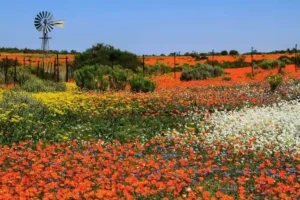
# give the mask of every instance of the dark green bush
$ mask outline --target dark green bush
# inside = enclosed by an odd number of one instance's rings
[[[223,75],[222,80],[226,81],[230,81],[231,79],[231,77],[225,76],[224,77]]]
[[[118,67],[116,68],[115,68],[110,72],[109,81],[110,89],[113,90],[124,90],[128,82],[128,72],[125,70]]]
[[[128,76],[132,73],[129,69],[124,69],[120,66],[114,66],[114,69],[108,66],[99,65],[96,65],[92,66],[86,66],[75,71],[75,75],[74,78],[77,85],[78,86],[83,89],[92,90],[96,90],[105,91],[109,89],[114,91],[119,90],[124,90],[126,86],[128,83]]]
[[[148,80],[143,77],[139,75],[132,77],[129,81],[129,83],[131,87],[131,91],[134,92],[153,92],[155,90],[156,86],[152,81]]]
[[[109,88],[106,87],[110,84],[108,84],[108,80],[105,80],[104,76],[110,74],[111,68],[108,66],[98,65],[95,65],[91,66],[86,66],[75,71],[74,78],[77,85],[79,87],[83,89],[92,90],[98,90],[105,91]]]
[[[280,66],[284,66],[282,65],[286,66],[285,65],[282,61],[278,60],[264,60],[264,61],[260,63],[260,67],[265,70],[267,70],[277,68]]]
[[[195,66],[188,68],[184,68],[180,78],[181,81],[200,80],[202,80],[214,77],[221,76],[224,72],[224,71],[221,67],[217,66],[213,66],[206,64],[196,64]]]
[[[117,65],[121,65],[125,68],[135,71],[139,65],[140,67],[142,63],[140,58],[136,55],[130,52],[126,51],[122,51],[110,45],[102,44],[104,43],[100,43],[86,50],[85,52],[77,54],[75,57],[74,65],[75,65],[77,69],[81,68],[87,65],[99,65],[99,64],[108,66],[113,67]]]
[[[271,75],[267,77],[266,78],[266,79],[270,85],[270,88],[272,92],[274,92],[278,86],[282,83],[283,79],[282,81],[282,76],[278,75]]]

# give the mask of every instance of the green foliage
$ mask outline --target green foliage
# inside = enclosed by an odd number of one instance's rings
[[[277,59],[285,63],[286,64],[290,64],[294,63],[290,57],[286,56],[281,56]]]
[[[228,55],[228,51],[224,50],[219,53],[222,55]]]
[[[226,76],[222,76],[222,80],[226,81],[230,81],[231,79],[231,77]]]
[[[254,79],[257,74],[259,74],[259,72],[252,72],[254,73],[250,72],[246,72],[245,75],[246,78]]]
[[[225,61],[221,63],[220,63],[216,60],[212,61],[210,60],[206,61],[207,64],[212,65],[219,66],[224,69],[231,68],[239,68],[248,67],[252,64],[251,63],[245,62],[245,56],[239,56],[238,55],[237,60],[233,61],[234,62]]]
[[[206,64],[197,64],[194,66],[189,68],[185,68],[182,73],[180,79],[182,81],[198,80],[202,80],[214,77],[221,76],[224,72],[224,71],[221,67],[217,66],[213,66]]]
[[[156,63],[156,64],[151,66],[149,65],[145,65],[145,75],[149,75],[149,76],[165,74],[171,72],[172,72],[173,69],[170,66],[163,63]],[[142,74],[143,72],[142,67],[138,67],[138,70],[137,70],[139,74]]]
[[[109,89],[114,91],[119,90],[124,90],[126,86],[128,83],[128,77],[131,73],[131,71],[127,69],[124,69],[120,66],[115,66],[113,70],[112,68],[108,66],[99,65],[96,65],[92,66],[86,66],[82,68],[75,71],[75,75],[74,78],[77,85],[78,86],[83,89],[105,91]]]
[[[283,68],[285,67],[285,63],[279,60],[264,60],[264,61],[260,63],[260,67],[265,70],[273,69],[276,68],[280,67]]]
[[[120,68],[121,67],[118,67],[110,71],[109,81],[110,89],[115,90],[124,90],[127,84],[128,80],[128,71]]]
[[[136,70],[138,66],[141,66],[141,61],[138,57],[138,56],[134,54],[127,51],[121,51],[120,49],[116,49],[112,46],[100,43],[88,49],[85,52],[78,54],[75,56],[74,65],[75,65],[77,69],[81,68],[87,65],[104,65],[109,66],[120,65],[124,67],[132,70]]]
[[[82,68],[75,71],[74,78],[77,85],[79,87],[83,89],[92,90],[99,90],[103,91],[107,90],[108,84],[109,86],[108,80],[105,79],[104,76],[110,73],[111,69],[110,67],[101,65],[94,65],[92,66],[86,66]]]
[[[271,76],[267,76],[266,79],[270,85],[270,88],[272,92],[274,92],[278,86],[282,83],[283,79],[282,81],[282,76],[278,75],[269,75]]]
[[[139,75],[132,77],[129,81],[129,83],[131,87],[131,91],[134,92],[153,92],[155,90],[156,86],[152,81],[148,80],[143,77]]]
[[[229,55],[239,55],[239,52],[235,50],[230,50]]]
[[[49,118],[48,111],[47,107],[40,102],[33,98],[30,94],[23,92],[6,91],[3,95],[2,99],[0,102],[0,110],[4,115],[0,121],[0,139],[0,144],[10,144],[14,142],[22,141],[30,139],[36,140],[43,139],[50,139],[54,135],[47,135],[40,131],[39,132],[41,124],[40,122]]]
[[[66,91],[66,85],[64,82],[60,82],[58,83],[47,80],[44,80],[40,79],[33,75],[30,75],[30,78],[24,82],[21,86],[22,89],[28,92],[49,92],[62,91]]]

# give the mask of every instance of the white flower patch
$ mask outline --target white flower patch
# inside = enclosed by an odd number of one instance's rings
[[[264,149],[265,145],[273,145],[275,151],[291,151],[291,153],[300,153],[300,102],[294,101],[290,102],[282,102],[272,106],[247,108],[237,111],[231,111],[227,112],[223,111],[219,112],[217,111],[209,117],[210,129],[207,136],[207,142],[212,144],[216,141],[221,141],[227,143],[233,139],[241,140],[244,145],[251,139],[255,138],[256,140],[252,147],[255,150],[260,149]],[[240,148],[238,144],[236,148]]]

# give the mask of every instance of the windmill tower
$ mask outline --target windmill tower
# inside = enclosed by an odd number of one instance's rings
[[[64,28],[64,21],[62,20],[54,20],[53,16],[50,12],[46,11],[41,11],[43,12],[39,12],[35,18],[34,23],[35,26],[38,31],[42,32],[42,37],[39,38],[42,39],[42,43],[41,47],[43,54],[43,63],[44,65],[44,61],[47,55],[47,52],[49,48],[49,40],[52,38],[48,37],[48,33],[52,31],[54,28],[55,27]]]

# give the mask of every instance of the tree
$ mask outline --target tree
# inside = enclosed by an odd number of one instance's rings
[[[221,55],[228,55],[228,51],[224,50],[222,52],[221,50]]]
[[[94,65],[98,64],[110,66],[115,65],[121,65],[121,66],[132,70],[136,70],[138,66],[142,66],[142,63],[138,56],[130,52],[126,51],[122,51],[119,49],[114,48],[113,46],[104,44],[102,43],[98,43],[98,44],[93,46],[82,53],[78,53],[75,57],[74,64],[75,65],[77,69],[81,68],[86,65]]]
[[[229,55],[239,55],[239,52],[235,50],[230,50]]]
[[[68,54],[68,51],[66,50],[62,50],[61,49],[60,54]]]

